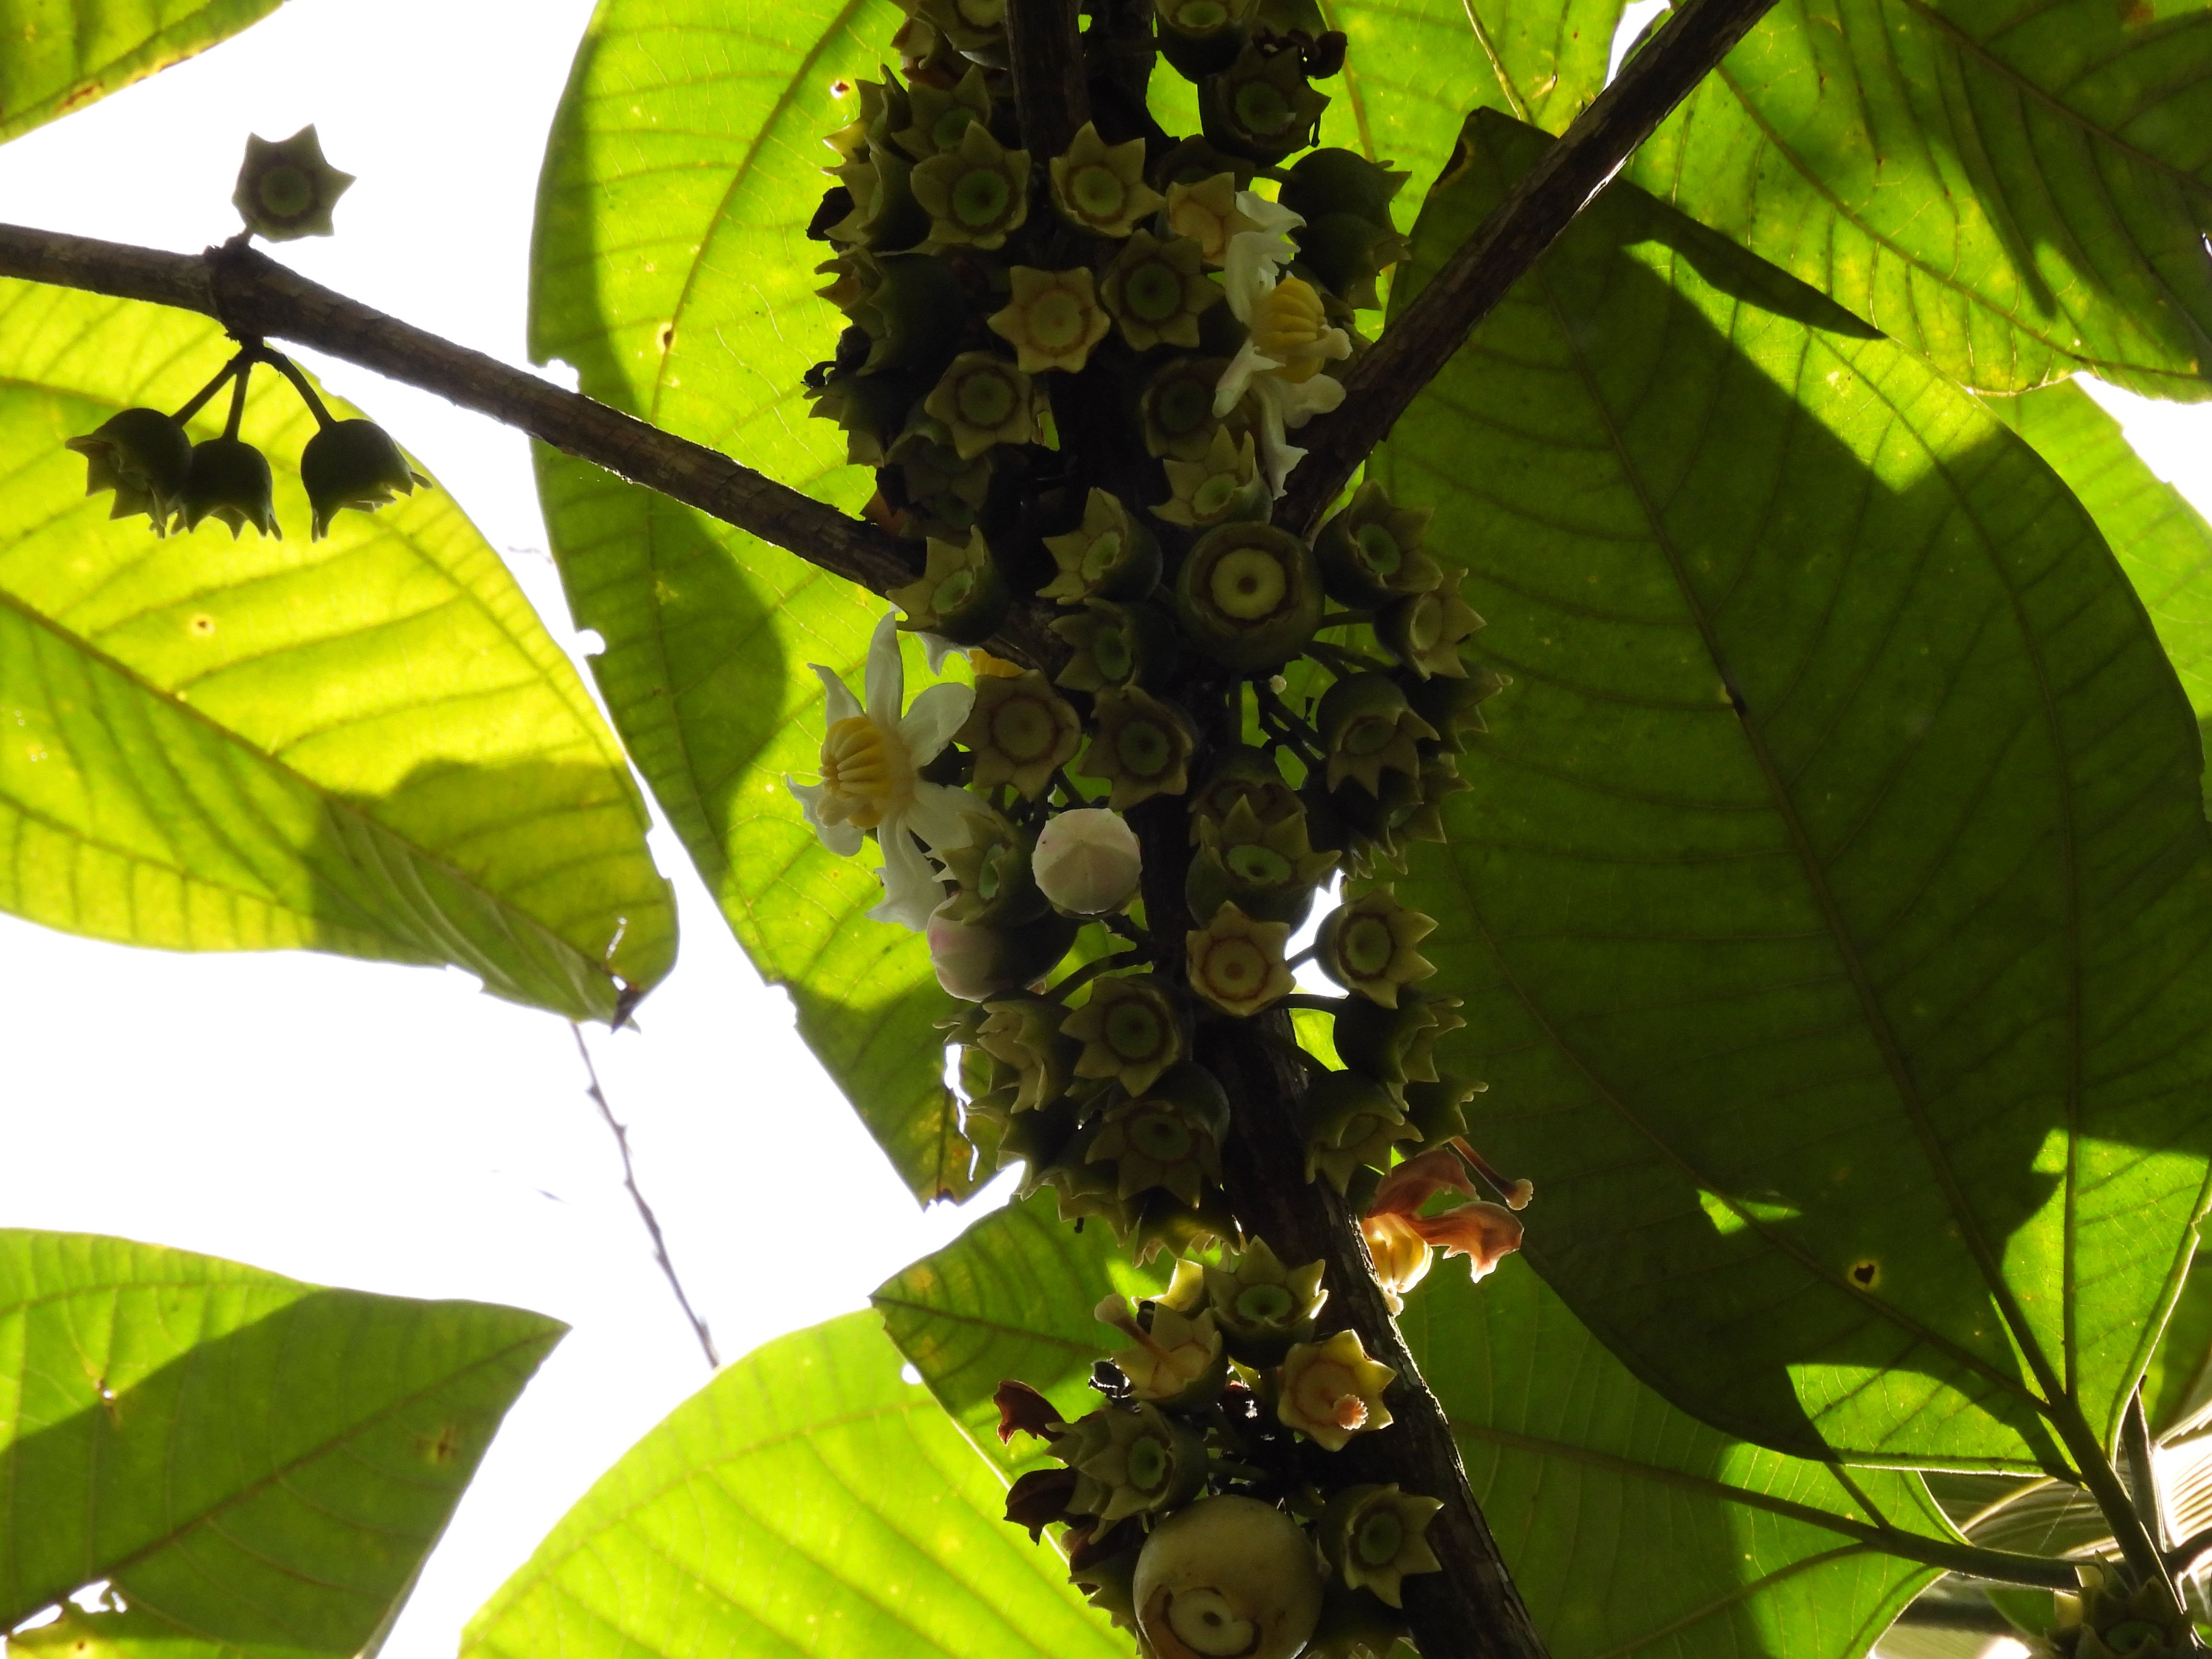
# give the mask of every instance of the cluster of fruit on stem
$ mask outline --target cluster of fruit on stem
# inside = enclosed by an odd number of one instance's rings
[[[1398,902],[1388,878],[1415,840],[1443,838],[1440,810],[1498,678],[1466,659],[1477,618],[1426,542],[1430,517],[1364,483],[1310,540],[1270,523],[1306,420],[1335,407],[1380,276],[1407,252],[1390,211],[1403,176],[1349,150],[1311,148],[1344,48],[1310,0],[1169,0],[1131,33],[1101,0],[1084,45],[1094,112],[1059,155],[1024,149],[1001,0],[905,0],[897,71],[859,84],[812,234],[830,245],[825,295],[849,322],[806,388],[879,487],[870,514],[915,548],[915,574],[878,629],[860,698],[830,671],[819,781],[790,785],[825,847],[847,856],[878,844],[884,896],[872,915],[926,933],[940,984],[969,1007],[950,1022],[970,1139],[1079,1226],[1095,1217],[1140,1255],[1175,1254],[1174,1285],[1157,1299],[1098,1310],[1129,1342],[1094,1375],[1103,1401],[1071,1423],[1018,1382],[1006,1386],[1006,1428],[1040,1434],[1060,1464],[1015,1486],[1010,1518],[1061,1528],[1077,1582],[1159,1656],[1382,1651],[1403,1633],[1400,1581],[1437,1565],[1422,1535],[1438,1500],[1334,1474],[1329,1453],[1389,1423],[1380,1394],[1393,1376],[1349,1329],[1322,1331],[1322,1264],[1287,1267],[1239,1223],[1222,1184],[1230,1100],[1198,1055],[1202,1025],[1297,1006],[1332,1018],[1292,1110],[1308,1181],[1328,1181],[1359,1211],[1376,1269],[1393,1298],[1427,1271],[1437,1248],[1468,1255],[1478,1278],[1518,1244],[1527,1183],[1501,1181],[1468,1145],[1464,1106],[1477,1085],[1438,1070],[1436,1042],[1463,1023],[1417,947],[1436,922]],[[1060,659],[1026,668],[986,650],[1017,606],[1050,601]],[[1194,83],[1201,134],[1166,132],[1142,95],[1157,56]],[[899,632],[921,635],[934,672],[963,648],[975,672],[906,700]],[[1304,957],[1288,946],[1333,879],[1343,884]],[[1346,995],[1297,996],[1293,969],[1309,957]]]

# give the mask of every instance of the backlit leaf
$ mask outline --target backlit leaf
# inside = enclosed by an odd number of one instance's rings
[[[6,141],[186,58],[259,21],[283,0],[0,0],[0,141]]]

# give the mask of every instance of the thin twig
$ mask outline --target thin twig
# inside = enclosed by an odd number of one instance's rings
[[[637,1184],[625,1127],[615,1117],[606,1098],[580,1026],[572,1022],[571,1030],[588,1077],[586,1092],[615,1138],[623,1164],[625,1186],[652,1242],[654,1256],[694,1332],[710,1367],[719,1369],[721,1363],[708,1327],[692,1306],[672,1262],[655,1214]]]
[[[1503,201],[1479,231],[1458,249],[1345,377],[1346,396],[1335,412],[1315,421],[1300,440],[1308,450],[1274,515],[1278,525],[1308,534],[1418,393],[1634,150],[1773,3],[1773,0],[1686,0]]]

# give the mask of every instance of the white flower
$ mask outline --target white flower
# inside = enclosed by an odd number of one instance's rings
[[[1255,228],[1255,233],[1265,239],[1267,250],[1277,266],[1287,265],[1297,258],[1297,250],[1287,233],[1304,227],[1306,222],[1300,215],[1250,191],[1239,192],[1236,198],[1236,208]]]
[[[876,829],[883,849],[884,899],[867,914],[921,933],[944,896],[940,877],[915,838],[935,852],[965,846],[970,833],[964,817],[976,804],[967,791],[921,780],[917,772],[938,756],[968,718],[974,696],[970,686],[944,683],[924,689],[904,712],[904,677],[895,611],[885,616],[873,635],[865,673],[865,708],[831,669],[811,664],[825,685],[827,726],[821,752],[821,782],[814,786],[785,780],[825,848],[843,857],[860,852],[867,830]]]
[[[1248,338],[1217,386],[1213,412],[1224,417],[1249,396],[1257,407],[1257,449],[1273,494],[1282,495],[1287,475],[1306,452],[1287,442],[1286,432],[1342,402],[1342,383],[1319,372],[1324,361],[1350,356],[1350,340],[1343,329],[1328,324],[1319,293],[1302,279],[1280,276],[1290,246],[1283,234],[1264,230],[1241,233],[1231,239],[1222,273],[1231,310],[1248,328]]]
[[[1061,812],[1049,819],[1040,834],[1032,855],[1032,874],[1045,898],[1062,909],[1081,915],[1095,915],[1117,909],[1135,895],[1142,869],[1139,841],[1121,815],[1107,808],[1080,808]]]

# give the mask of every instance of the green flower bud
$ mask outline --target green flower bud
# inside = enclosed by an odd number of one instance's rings
[[[1199,136],[1189,136],[1176,143],[1153,163],[1148,172],[1155,185],[1166,189],[1176,185],[1196,185],[1214,176],[1229,173],[1236,189],[1248,188],[1257,171],[1249,158],[1230,155]],[[1178,234],[1196,234],[1188,230]]]
[[[1443,569],[1423,547],[1425,533],[1434,510],[1397,508],[1380,483],[1364,483],[1346,505],[1323,526],[1314,544],[1328,592],[1348,606],[1378,606],[1437,588],[1443,580]]]
[[[966,540],[988,497],[993,475],[993,451],[969,459],[962,459],[948,428],[925,414],[915,414],[883,458],[884,464],[897,468],[908,501],[919,514],[925,539],[933,526],[947,531],[946,540]]]
[[[848,296],[842,307],[869,337],[870,348],[859,369],[864,375],[904,370],[934,377],[951,359],[967,320],[968,301],[964,289],[949,262],[926,253],[877,254],[858,250],[821,268],[845,273],[823,297]]]
[[[1464,573],[1455,573],[1447,582],[1432,591],[1414,595],[1385,607],[1376,618],[1375,630],[1380,642],[1422,679],[1436,675],[1463,678],[1468,671],[1460,653],[1460,645],[1484,624],[1483,619],[1464,603],[1458,592]]]
[[[1475,1094],[1485,1091],[1487,1085],[1442,1073],[1435,1083],[1407,1082],[1401,1090],[1408,1119],[1420,1132],[1420,1139],[1425,1146],[1438,1146],[1469,1133],[1464,1106]]]
[[[957,355],[924,403],[924,411],[951,431],[958,456],[970,460],[997,444],[1021,445],[1030,441],[1036,424],[1031,378],[1013,365],[988,352],[973,351]]]
[[[1396,827],[1389,807],[1358,787],[1331,793],[1316,774],[1297,792],[1307,812],[1310,837],[1316,847],[1337,852],[1343,875],[1354,880],[1370,877],[1380,866],[1404,871]],[[1395,785],[1406,784],[1418,800],[1418,785],[1397,773],[1384,773],[1384,793],[1397,799]]]
[[[1211,1074],[1193,1063],[1182,1062],[1168,1070],[1140,1097],[1109,1108],[1086,1155],[1086,1163],[1111,1164],[1117,1174],[1117,1196],[1127,1200],[1154,1188],[1169,1191],[1187,1206],[1196,1207],[1205,1185],[1220,1182],[1219,1144],[1228,1127],[1229,1109],[1225,1094]]]
[[[1406,1575],[1439,1571],[1442,1565],[1425,1539],[1429,1522],[1443,1506],[1439,1499],[1404,1492],[1395,1485],[1357,1485],[1331,1495],[1318,1533],[1324,1554],[1347,1588],[1370,1589],[1393,1607],[1402,1607],[1401,1583]]]
[[[1326,146],[1311,151],[1291,167],[1278,196],[1281,205],[1313,223],[1335,214],[1351,214],[1386,232],[1394,229],[1391,204],[1411,175],[1371,161],[1351,149]]]
[[[1349,1001],[1338,1014],[1334,1030],[1339,1054],[1346,1066],[1374,1080],[1397,1097],[1409,1081],[1432,1083],[1439,1080],[1434,1053],[1437,1039],[1465,1025],[1458,997],[1426,994],[1405,986],[1391,1007],[1363,999]]]
[[[1118,239],[1130,234],[1138,223],[1162,207],[1164,198],[1145,182],[1145,143],[1141,137],[1110,146],[1103,141],[1093,123],[1085,122],[1063,155],[1050,160],[1048,169],[1054,205],[1068,222],[1098,235]]]
[[[1300,35],[1316,43],[1328,32],[1328,22],[1317,0],[1256,0],[1253,20],[1255,32],[1271,34],[1282,40]],[[1323,71],[1309,71],[1324,78],[1338,71],[1333,68]]]
[[[1065,1034],[1084,1045],[1073,1067],[1078,1079],[1115,1080],[1132,1096],[1142,1096],[1167,1069],[1182,1060],[1186,1050],[1182,1020],[1164,982],[1151,973],[1133,975],[1102,977],[1093,981],[1086,1004],[1071,1012],[1062,1028]]]
[[[977,1030],[976,1044],[1011,1070],[1017,1079],[1013,1112],[1035,1111],[1059,1099],[1067,1091],[1079,1046],[1060,1033],[1064,1012],[1058,1003],[1036,995],[993,1000],[985,1005],[986,1017]]]
[[[856,245],[884,253],[911,248],[933,229],[929,212],[915,192],[914,164],[888,145],[871,144],[866,150],[832,172],[850,194],[854,209],[845,219],[826,229],[826,237],[835,244]]]
[[[1278,1373],[1277,1414],[1285,1426],[1306,1434],[1328,1451],[1340,1451],[1353,1434],[1386,1428],[1395,1419],[1383,1401],[1384,1392],[1397,1376],[1395,1370],[1370,1358],[1356,1332],[1346,1328],[1318,1343],[1296,1344],[1285,1357]]]
[[[940,907],[939,914],[961,923],[991,927],[1012,927],[1037,919],[1050,907],[1036,884],[1032,866],[1034,839],[1016,830],[996,814],[968,813],[972,830],[968,845],[938,854],[958,890]]]
[[[1069,1530],[1061,1540],[1068,1557],[1070,1582],[1084,1593],[1087,1603],[1108,1614],[1112,1624],[1133,1634],[1137,1628],[1134,1608],[1133,1578],[1146,1535],[1139,1522],[1133,1519],[1109,1525],[1102,1522]]]
[[[249,229],[269,241],[284,241],[306,236],[334,234],[331,211],[337,201],[356,179],[332,167],[325,161],[314,126],[311,124],[280,143],[250,136],[232,200]]]
[[[1411,240],[1395,231],[1378,228],[1354,214],[1335,214],[1319,219],[1292,233],[1299,252],[1297,264],[1352,308],[1376,310],[1382,305],[1376,278],[1411,254]]]
[[[1309,1182],[1324,1176],[1340,1194],[1344,1192],[1356,1170],[1364,1166],[1378,1171],[1388,1168],[1394,1145],[1419,1137],[1390,1091],[1374,1079],[1354,1071],[1334,1071],[1313,1079],[1299,1103],[1298,1116],[1306,1155],[1305,1168]],[[1337,1024],[1340,1033],[1345,1016],[1340,1015]]]
[[[1300,54],[1295,50],[1266,51],[1255,41],[1248,44],[1230,67],[1200,82],[1198,100],[1203,132],[1208,141],[1226,152],[1270,166],[1311,143],[1329,99],[1308,83]]]
[[[87,496],[112,489],[115,495],[110,516],[115,520],[145,513],[157,537],[166,535],[169,520],[178,508],[191,466],[193,445],[180,424],[167,415],[151,409],[131,407],[112,416],[92,433],[67,439],[64,447],[84,457],[88,466]]]
[[[1177,619],[1184,633],[1205,653],[1232,668],[1248,671],[1284,660],[1298,652],[1311,637],[1321,616],[1322,589],[1311,550],[1301,538],[1266,523],[1229,523],[1211,530],[1192,548],[1177,573],[1175,592]]]
[[[1055,678],[1055,683],[1073,690],[1093,692],[1157,680],[1178,656],[1178,639],[1171,623],[1158,607],[1140,602],[1124,605],[1096,599],[1085,601],[1082,614],[1057,619],[1049,624],[1051,631],[1067,641],[1073,653]]]
[[[1316,887],[1326,878],[1336,862],[1334,854],[1311,849],[1303,812],[1263,825],[1248,800],[1238,800],[1223,818],[1198,817],[1202,848],[1190,866],[1186,882],[1186,901],[1193,915],[1212,915],[1229,902],[1250,917],[1298,927],[1311,908]]]
[[[1225,357],[1177,357],[1172,359],[1150,378],[1140,394],[1139,413],[1148,454],[1194,461],[1206,457],[1223,422],[1212,413],[1215,391],[1231,361]]]
[[[1415,801],[1410,809],[1395,815],[1402,837],[1442,844],[1449,839],[1442,811],[1442,804],[1449,795],[1467,791],[1472,787],[1460,775],[1455,758],[1448,753],[1437,753],[1424,760],[1417,781]],[[1386,782],[1386,797],[1395,793]]]
[[[190,468],[179,498],[178,518],[188,532],[210,516],[232,529],[234,540],[249,522],[263,535],[282,538],[273,511],[272,477],[268,462],[258,449],[239,439],[217,437],[193,445]]]
[[[842,373],[827,374],[818,385],[806,387],[812,416],[833,421],[847,434],[848,459],[854,465],[879,466],[887,463],[887,447],[900,432],[919,389],[902,376]]]
[[[312,507],[311,541],[325,537],[331,520],[342,509],[371,512],[420,486],[428,488],[431,481],[411,468],[395,441],[380,427],[365,419],[337,420],[320,428],[303,446],[299,472]]]
[[[1322,698],[1316,716],[1326,750],[1326,783],[1332,792],[1354,780],[1373,797],[1382,794],[1382,774],[1387,770],[1418,778],[1423,763],[1418,743],[1436,738],[1437,731],[1412,710],[1403,690],[1388,675],[1364,672],[1338,680]]]
[[[1018,264],[1011,269],[1012,297],[1007,306],[987,319],[987,325],[1017,349],[1018,368],[1031,374],[1054,369],[1072,373],[1080,370],[1110,325],[1106,313],[1098,307],[1091,270],[1081,268],[1054,272]]]
[[[1200,530],[1226,522],[1265,520],[1272,508],[1273,496],[1266,481],[1258,476],[1252,434],[1233,436],[1226,427],[1217,428],[1206,457],[1194,462],[1167,458],[1163,464],[1171,486],[1171,500],[1150,509],[1162,520]]]
[[[1249,918],[1233,902],[1224,902],[1204,927],[1186,933],[1188,980],[1191,991],[1225,1013],[1242,1018],[1257,1014],[1296,988],[1285,960],[1288,924]]]
[[[1065,605],[1076,605],[1085,599],[1132,600],[1147,598],[1158,585],[1162,564],[1158,542],[1141,524],[1133,520],[1118,497],[1094,487],[1088,492],[1082,521],[1074,531],[1042,538],[1058,566],[1058,574],[1038,593]]]
[[[1323,1597],[1311,1540],[1291,1517],[1269,1504],[1240,1494],[1206,1498],[1158,1523],[1143,1548],[1133,1586],[1143,1651],[1153,1659],[1290,1659],[1304,1649],[1316,1625]]]
[[[1251,0],[1162,0],[1156,9],[1158,49],[1179,74],[1193,81],[1222,70],[1235,61],[1246,40],[1246,21],[1251,10]]]
[[[1284,781],[1274,763],[1264,751],[1243,746],[1226,750],[1216,763],[1201,788],[1191,796],[1189,841],[1194,846],[1201,843],[1203,822],[1222,820],[1241,803],[1245,803],[1263,827],[1306,814],[1305,805]]]
[[[1008,233],[1024,224],[1028,212],[1030,157],[1026,150],[1010,150],[1000,143],[983,123],[969,123],[961,133],[957,147],[940,152],[913,167],[910,185],[915,199],[930,216],[928,247],[971,246],[989,251],[1003,246]]]
[[[1163,343],[1194,349],[1201,343],[1198,318],[1225,297],[1224,289],[1204,273],[1200,243],[1183,236],[1163,242],[1146,230],[1135,230],[1107,270],[1102,287],[1103,301],[1133,350],[1144,351]]]
[[[917,80],[908,93],[910,121],[890,137],[913,159],[920,161],[957,148],[966,128],[975,123],[988,124],[992,112],[990,95],[981,67],[970,66],[959,82],[950,89]]]
[[[938,979],[949,995],[975,1002],[1038,981],[1060,961],[1073,941],[1078,925],[1049,911],[1027,922],[1000,927],[963,924],[941,909],[930,917],[924,931]]]
[[[1095,702],[1093,734],[1074,770],[1081,775],[1110,783],[1109,806],[1121,812],[1158,794],[1180,794],[1188,787],[1188,765],[1194,747],[1194,736],[1180,710],[1134,685],[1099,690]]]
[[[1469,737],[1487,731],[1479,706],[1511,683],[1507,678],[1480,667],[1474,667],[1461,677],[1433,677],[1419,682],[1407,692],[1412,708],[1438,731],[1438,746],[1453,754],[1467,753]]]
[[[951,51],[978,64],[1003,68],[1006,64],[1005,0],[900,0],[901,9],[926,33],[940,37]],[[916,58],[934,56],[930,43],[909,38],[898,42],[902,49]]]
[[[1070,1508],[1109,1522],[1133,1514],[1163,1514],[1188,1501],[1202,1488],[1207,1461],[1202,1440],[1150,1403],[1140,1403],[1130,1408],[1107,1407],[1080,1419],[1054,1446],[1053,1451],[1082,1476]]]
[[[1350,899],[1324,919],[1316,934],[1316,963],[1334,982],[1386,1008],[1396,1008],[1401,988],[1435,973],[1435,968],[1414,947],[1438,926],[1434,919],[1401,904],[1388,887],[1377,887]]]
[[[1310,1340],[1328,1292],[1321,1287],[1326,1264],[1319,1260],[1296,1268],[1286,1267],[1263,1239],[1254,1237],[1242,1255],[1229,1257],[1223,1265],[1202,1269],[1206,1299],[1232,1355],[1246,1365],[1262,1367],[1278,1364],[1293,1344]]]
[[[981,788],[1009,783],[1026,799],[1034,799],[1048,787],[1054,772],[1073,757],[1082,726],[1074,709],[1052,690],[1042,672],[1030,669],[1012,677],[983,676],[976,678],[972,711],[954,740],[972,750],[975,759],[974,785]]]
[[[1011,599],[979,529],[963,544],[933,538],[927,539],[925,574],[915,581],[891,590],[887,597],[906,612],[899,625],[905,629],[936,634],[962,645],[978,645],[991,636],[1006,615]]]

